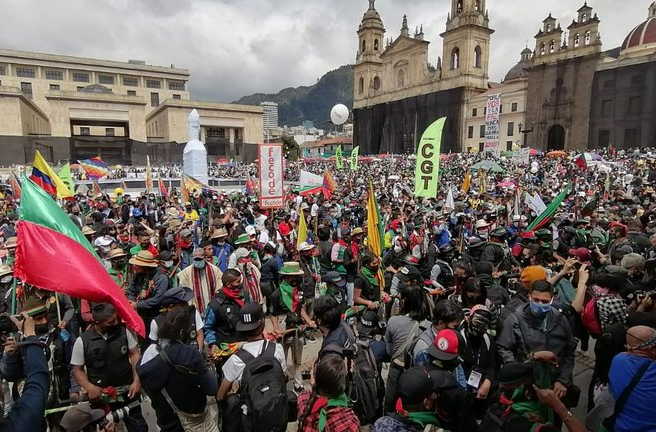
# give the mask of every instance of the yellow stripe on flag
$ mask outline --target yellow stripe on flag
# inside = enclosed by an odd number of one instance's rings
[[[73,196],[72,192],[52,168],[51,168],[38,150],[36,150],[34,159],[33,166],[34,167],[49,177],[52,181],[57,191],[57,198],[61,199],[65,198],[69,198]]]
[[[306,242],[308,237],[306,220],[305,218],[303,209],[301,207],[300,211],[298,228],[297,239],[297,250],[303,242]]]

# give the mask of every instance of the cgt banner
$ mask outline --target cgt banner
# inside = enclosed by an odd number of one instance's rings
[[[439,175],[440,156],[442,135],[446,117],[443,117],[431,124],[424,132],[422,136],[417,150],[415,176],[415,196],[430,198],[435,198],[437,194]]]
[[[282,207],[284,202],[283,167],[283,152],[281,144],[260,144],[258,148],[259,169],[260,201],[259,207],[263,208],[277,208]]]

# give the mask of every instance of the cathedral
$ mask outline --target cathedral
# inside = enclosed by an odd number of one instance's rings
[[[484,0],[452,0],[451,11],[446,22],[446,31],[441,34],[443,41],[443,52],[449,55],[443,62],[440,58],[435,65],[428,62],[428,42],[424,38],[423,27],[418,27],[411,33],[406,15],[403,17],[399,36],[395,40],[385,39],[386,28],[375,6],[375,0],[369,0],[369,8],[365,13],[358,30],[359,45],[354,73],[354,118],[355,124],[354,141],[365,153],[413,153],[424,129],[436,119],[443,116],[447,116],[442,147],[443,152],[460,151],[464,102],[472,95],[486,91],[488,87],[488,71],[491,29]]]
[[[499,123],[499,150],[515,150],[523,146],[546,150],[580,150],[613,146],[617,148],[647,147],[656,145],[656,8],[656,1],[649,5],[647,19],[631,29],[620,47],[603,51],[600,27],[601,20],[586,1],[576,12],[571,23],[564,29],[558,18],[549,13],[535,36],[535,48],[522,50],[519,63],[512,68],[501,83],[488,82],[491,29],[485,0],[452,0],[443,38],[443,56],[434,65],[428,62],[428,42],[424,38],[423,28],[419,26],[411,33],[407,18],[403,17],[399,36],[393,40],[384,38],[386,31],[374,1],[370,1],[357,32],[359,44],[354,72],[354,143],[367,153],[410,153],[414,151],[424,129],[437,118],[447,116],[441,152],[483,151],[485,130],[485,106],[488,96],[499,95],[501,100]]]

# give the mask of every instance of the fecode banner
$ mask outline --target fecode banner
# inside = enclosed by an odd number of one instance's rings
[[[417,149],[416,159],[415,180],[415,196],[421,197],[432,198],[436,197],[438,186],[440,157],[442,134],[446,118],[447,117],[443,117],[434,122],[424,131]]]
[[[259,206],[262,208],[278,208],[283,206],[284,199],[283,170],[283,152],[281,144],[262,144],[258,146],[259,166],[260,201]]]

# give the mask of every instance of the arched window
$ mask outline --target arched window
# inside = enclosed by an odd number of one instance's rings
[[[578,33],[576,33],[574,39],[574,47],[579,47],[580,45],[580,34]]]
[[[476,46],[475,50],[475,68],[481,68],[481,50],[480,46]]]
[[[475,9],[476,11],[480,11],[481,9],[481,2],[480,0],[476,0],[475,5]]]
[[[591,32],[589,31],[588,30],[585,34],[585,45],[590,45],[591,41]]]
[[[397,78],[397,87],[402,88],[404,87],[405,83],[405,73],[403,69],[401,69],[398,71]]]
[[[359,94],[362,94],[364,91],[364,78],[362,77],[361,76],[359,80],[359,84],[358,91],[359,89]]]
[[[554,53],[555,51],[555,41],[553,40],[551,40],[549,46],[549,51],[550,53]]]
[[[366,40],[362,40],[362,49],[361,49],[363,53],[366,49]]]
[[[550,32],[551,30],[551,24],[547,23],[546,26],[546,32]]]
[[[452,50],[451,57],[451,69],[454,70],[459,68],[459,50],[457,47]]]
[[[461,13],[463,9],[463,2],[462,0],[458,0],[457,5],[457,13]]]
[[[378,51],[379,47],[379,43],[378,39],[375,39],[374,42],[374,50],[377,51]]]
[[[540,46],[540,55],[544,55],[545,53],[545,44],[543,41]]]
[[[380,78],[377,75],[373,80],[373,86],[374,90],[379,90],[381,86]]]

